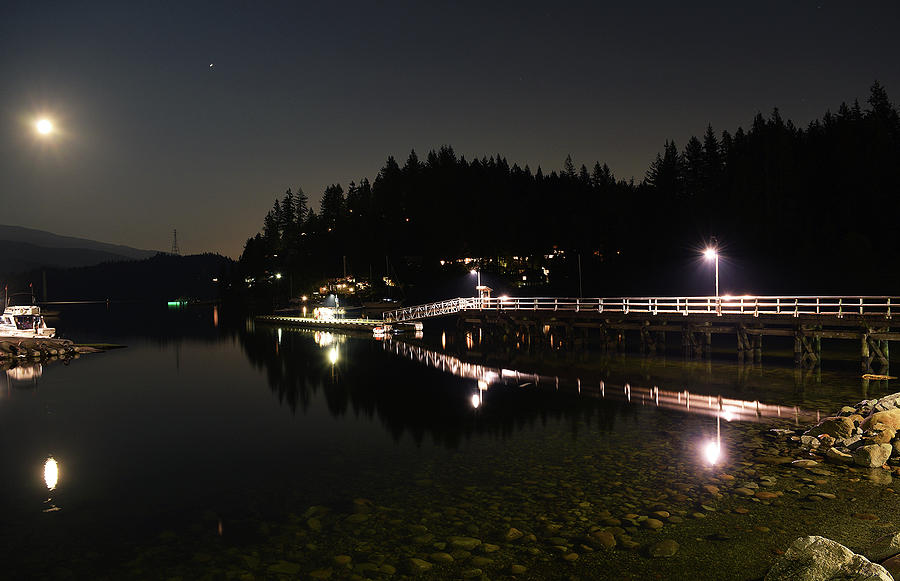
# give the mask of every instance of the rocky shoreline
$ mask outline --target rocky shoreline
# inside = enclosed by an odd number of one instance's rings
[[[800,435],[792,435],[791,440],[799,443],[804,456],[792,464],[813,466],[819,461],[848,466],[856,466],[900,473],[900,392],[877,399],[863,400],[852,406],[844,406],[835,415],[823,419]],[[861,555],[834,541],[818,536],[798,538],[776,562],[766,577],[766,581],[786,581],[794,579],[823,580],[833,579],[893,581],[894,577],[900,575],[900,531],[882,536]]]

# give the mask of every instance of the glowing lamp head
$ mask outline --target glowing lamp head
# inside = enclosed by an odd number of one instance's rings
[[[37,131],[42,135],[49,135],[53,130],[53,125],[51,121],[47,119],[41,119],[37,121],[36,126]]]
[[[471,275],[473,275],[477,274],[477,270],[475,269],[471,269],[470,272]]]
[[[715,259],[717,255],[717,251],[714,247],[709,247],[704,251],[704,255],[707,260],[711,260]]]

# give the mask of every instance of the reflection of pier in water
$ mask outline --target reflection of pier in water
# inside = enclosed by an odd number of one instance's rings
[[[820,411],[806,410],[799,407],[730,398],[719,395],[697,394],[687,390],[673,391],[660,389],[656,386],[648,387],[633,386],[628,383],[621,385],[607,385],[604,381],[594,382],[583,381],[579,378],[569,379],[471,363],[454,356],[395,339],[383,341],[384,349],[402,357],[458,377],[476,380],[479,392],[472,399],[474,406],[479,406],[483,400],[483,393],[493,384],[546,387],[568,392],[574,387],[576,394],[607,399],[625,400],[629,402],[713,417],[720,417],[728,421],[762,421],[772,418],[792,419],[796,423],[820,418]]]

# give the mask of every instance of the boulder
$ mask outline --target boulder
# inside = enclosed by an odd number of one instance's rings
[[[883,427],[883,424],[876,424],[873,428],[873,435],[869,437],[873,443],[889,443],[896,437],[896,432],[894,429],[887,427]]]
[[[895,430],[900,430],[900,408],[896,408],[883,411],[878,411],[873,413],[867,417],[860,427],[864,430],[869,429],[879,423],[884,424],[886,428],[891,428]]]
[[[849,581],[893,581],[891,575],[881,566],[871,562],[861,555],[857,555],[839,543],[819,536],[809,536],[796,539],[783,555],[779,557],[765,577],[765,581],[825,581],[839,579]]]
[[[889,558],[900,554],[900,532],[885,535],[877,539],[864,554],[872,561],[879,562]]]
[[[900,555],[897,555],[882,562],[881,564],[895,579],[900,578]]]
[[[852,464],[854,460],[852,455],[837,448],[833,447],[826,452],[826,460],[834,463],[843,464]]]
[[[853,460],[857,465],[867,467],[880,467],[888,460],[893,450],[892,444],[872,444],[859,447],[852,452]]]
[[[880,398],[874,405],[872,410],[875,412],[880,412],[900,408],[900,392]]]
[[[804,449],[815,449],[819,447],[821,443],[819,439],[814,436],[810,436],[804,435],[800,437],[801,445]]]
[[[809,429],[804,435],[809,436],[818,436],[822,434],[827,434],[837,439],[841,439],[851,436],[855,427],[853,421],[846,417],[830,417],[824,419],[815,426]]]

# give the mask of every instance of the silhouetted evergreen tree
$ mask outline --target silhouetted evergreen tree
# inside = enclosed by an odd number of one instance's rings
[[[402,169],[391,155],[371,183],[365,178],[350,183],[346,195],[339,184],[328,186],[322,196],[319,214],[309,209],[305,194],[288,190],[264,217],[261,233],[248,239],[240,262],[244,274],[286,269],[300,282],[339,274],[344,254],[360,275],[383,272],[385,255],[399,277],[421,282],[435,276],[437,261],[463,257],[542,256],[556,247],[571,256],[595,257],[596,264],[586,263],[585,275],[597,285],[595,292],[685,293],[709,290],[684,276],[686,255],[710,236],[716,235],[736,264],[759,265],[755,275],[750,267],[742,282],[733,271],[723,277],[741,291],[814,292],[885,292],[885,281],[897,281],[899,270],[892,237],[900,179],[900,119],[883,86],[874,83],[864,111],[856,100],[798,129],[775,108],[767,117],[757,113],[748,127],[715,133],[709,124],[700,139],[690,136],[682,152],[668,139],[639,184],[617,180],[606,163],[576,166],[569,154],[559,171],[523,168],[498,154],[466,160],[446,145],[429,151],[422,160],[411,150]],[[577,274],[570,261],[555,262],[550,284],[571,294]]]

